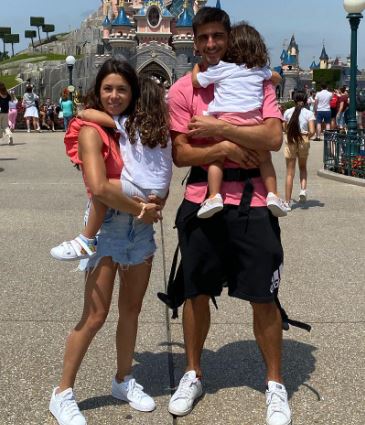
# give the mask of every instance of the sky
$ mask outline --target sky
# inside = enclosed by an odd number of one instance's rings
[[[343,0],[221,0],[222,8],[228,12],[233,22],[245,20],[255,27],[262,34],[269,49],[272,67],[281,63],[279,58],[283,48],[283,43],[287,45],[293,33],[299,46],[299,56],[300,66],[305,69],[309,67],[314,58],[317,63],[321,52],[323,43],[330,58],[340,57],[344,59],[349,55],[350,47],[350,28],[343,5]],[[21,44],[14,46],[16,52],[26,48],[28,40],[24,38],[24,30],[32,29],[29,24],[29,16],[44,16],[46,23],[55,25],[57,32],[65,32],[79,27],[80,22],[96,9],[100,4],[100,0],[63,0],[59,2],[48,0],[1,0],[0,26],[11,26],[13,33],[20,33]],[[359,46],[358,51],[358,60],[359,68],[365,69],[365,19],[360,25],[358,33]],[[215,6],[217,0],[208,0],[208,5]]]

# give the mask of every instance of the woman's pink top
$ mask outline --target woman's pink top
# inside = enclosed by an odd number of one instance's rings
[[[119,135],[116,134],[115,138],[109,134],[99,125],[91,122],[84,121],[78,118],[73,118],[70,122],[69,126],[65,135],[64,141],[66,149],[66,153],[74,164],[80,165],[82,169],[82,162],[79,157],[78,150],[78,138],[80,130],[84,126],[89,126],[94,128],[98,131],[103,143],[101,153],[105,162],[106,170],[106,177],[109,179],[120,179],[120,176],[123,165],[119,147]],[[85,176],[83,171],[83,177],[86,189],[89,197],[92,195],[88,186]]]

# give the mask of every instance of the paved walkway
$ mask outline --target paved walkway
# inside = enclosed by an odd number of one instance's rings
[[[75,235],[81,227],[85,196],[80,174],[73,168],[64,154],[63,133],[15,133],[15,146],[0,145],[0,228],[1,232],[0,265],[0,425],[49,425],[56,424],[47,411],[50,393],[60,376],[65,337],[78,319],[82,307],[83,277],[74,271],[76,265],[60,263],[50,258],[49,249],[54,245]],[[365,206],[364,188],[344,184],[317,177],[316,172],[321,166],[322,142],[312,142],[309,178],[309,201],[302,207],[296,205],[289,217],[281,219],[282,235],[285,252],[285,272],[281,290],[282,302],[292,317],[309,322],[313,328],[311,334],[295,329],[285,333],[283,374],[289,391],[295,425],[361,425],[365,423],[364,395],[365,365],[364,216]],[[108,321],[93,343],[80,370],[76,385],[77,397],[90,425],[138,424],[169,425],[213,424],[218,425],[264,425],[264,367],[253,337],[250,307],[246,304],[224,296],[219,301],[219,311],[213,311],[211,329],[203,355],[205,375],[205,396],[189,416],[175,420],[166,412],[171,383],[178,381],[184,368],[183,341],[180,320],[169,322],[163,305],[157,300],[156,293],[164,287],[161,249],[157,253],[151,282],[141,316],[134,373],[157,402],[157,409],[151,414],[139,413],[110,397],[110,386],[115,367],[114,335],[116,324],[115,301]],[[177,170],[165,214],[164,227],[166,257],[169,265],[176,241],[173,219],[182,191],[180,182],[185,170]],[[283,188],[284,165],[282,152],[274,154],[280,187]],[[161,248],[160,231],[157,226],[157,240]],[[297,181],[294,194],[298,193]]]

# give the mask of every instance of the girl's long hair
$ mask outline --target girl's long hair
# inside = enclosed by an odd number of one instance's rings
[[[155,81],[149,77],[142,75],[139,78],[140,97],[137,102],[135,111],[129,117],[126,122],[126,129],[128,133],[131,144],[136,142],[138,132],[142,144],[153,148],[159,145],[163,148],[166,147],[169,139],[169,118],[167,104],[165,98],[164,88]]]
[[[303,141],[303,139],[300,128],[299,119],[300,114],[302,109],[307,101],[307,94],[303,91],[296,91],[294,94],[293,99],[295,103],[295,108],[293,113],[288,123],[287,128],[287,139],[288,143],[299,143]]]

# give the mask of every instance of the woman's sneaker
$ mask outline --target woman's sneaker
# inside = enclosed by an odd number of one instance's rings
[[[113,397],[123,401],[128,402],[131,407],[137,410],[144,412],[148,412],[153,411],[156,407],[156,405],[152,397],[151,397],[143,391],[143,387],[139,384],[136,381],[130,374],[124,378],[124,381],[118,383],[114,377],[112,384],[112,395]]]
[[[285,205],[284,201],[273,193],[269,192],[266,199],[267,207],[275,217],[285,217],[287,214],[287,208]]]
[[[176,391],[171,398],[169,404],[168,409],[171,414],[178,416],[182,416],[186,415],[191,412],[195,400],[202,396],[203,391],[201,381],[196,375],[196,373],[193,369],[192,371],[186,372],[180,381],[179,385]]]
[[[215,214],[223,209],[223,201],[221,196],[218,192],[214,197],[208,198],[201,204],[201,207],[198,212],[197,215],[198,218],[209,218],[213,216]]]
[[[96,254],[96,238],[89,239],[82,235],[80,235],[74,239],[70,241],[66,241],[55,247],[51,249],[50,253],[52,257],[58,260],[63,261],[72,261],[90,258]]]
[[[69,388],[60,393],[56,393],[57,389],[56,387],[53,391],[49,406],[50,411],[57,421],[59,425],[86,425],[86,419],[81,413],[77,404],[75,398],[72,388]]]

